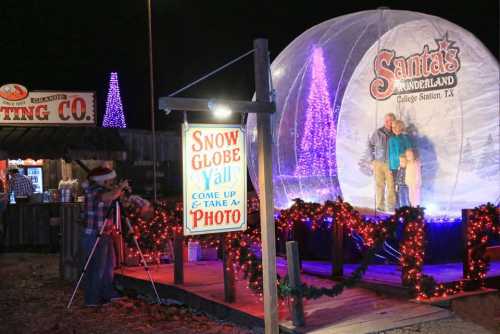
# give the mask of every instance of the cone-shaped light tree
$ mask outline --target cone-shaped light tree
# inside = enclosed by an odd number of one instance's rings
[[[102,126],[112,128],[126,128],[126,124],[123,110],[123,106],[121,100],[119,85],[118,80],[118,75],[115,71],[110,74],[110,79],[108,92],[105,113]]]
[[[298,152],[298,160],[295,172],[295,175],[300,177],[311,176],[330,176],[334,173],[335,157],[334,139],[336,131],[334,121],[333,109],[331,105],[326,74],[326,68],[322,48],[316,47],[312,51],[311,76],[311,81],[309,93],[307,100],[306,113],[305,117],[306,119]]]

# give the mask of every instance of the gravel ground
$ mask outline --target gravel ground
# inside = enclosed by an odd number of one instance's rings
[[[139,333],[180,333],[185,334],[198,333],[217,334],[215,333],[232,334],[254,333],[249,329],[242,328],[233,324],[220,322],[180,306],[168,306],[150,305],[139,299],[127,298],[111,304],[97,308],[87,308],[83,307],[82,291],[79,292],[70,311],[66,311],[66,306],[72,291],[73,285],[60,281],[58,277],[58,255],[18,254],[0,254],[0,333],[13,334],[24,333],[49,334],[69,333],[73,334],[86,333],[106,334]]]
[[[467,322],[457,317],[452,318],[443,320],[424,323],[418,325],[410,326],[399,329],[388,331],[383,332],[383,334],[413,334],[417,333],[422,334],[486,334],[494,333],[493,331],[489,331],[482,327],[471,322]]]
[[[166,333],[247,334],[254,333],[251,329],[239,327],[233,324],[220,321],[180,306],[166,306],[150,305],[139,299],[127,298],[100,308],[83,308],[82,291],[78,293],[71,311],[66,311],[66,306],[74,285],[60,281],[58,277],[58,256],[38,254],[0,254],[0,333],[16,334],[21,333],[49,334],[69,333],[73,334],[88,333],[104,334],[133,333]],[[452,304],[452,309],[457,316],[445,320],[429,322],[384,332],[384,334],[469,334],[500,333],[500,296],[495,294],[458,300]]]

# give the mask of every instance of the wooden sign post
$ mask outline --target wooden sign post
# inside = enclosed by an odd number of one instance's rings
[[[272,144],[271,123],[270,114],[266,113],[257,113],[257,121],[259,186],[260,208],[262,249],[264,308],[265,334],[279,334],[278,317],[277,289],[276,282],[277,277],[276,266],[276,253],[275,236],[274,215],[272,173]],[[254,42],[255,53],[254,54],[254,69],[255,75],[256,97],[256,102],[270,102],[271,98],[270,81],[270,67],[268,49],[268,41],[265,39],[256,39]]]
[[[275,105],[271,101],[270,76],[270,65],[268,49],[268,41],[264,39],[255,39],[254,44],[254,68],[256,91],[256,101],[218,100],[183,98],[171,97],[177,93],[194,84],[193,83],[167,97],[160,97],[159,102],[160,110],[205,111],[211,112],[210,106],[215,102],[228,106],[237,112],[246,113],[257,113],[258,158],[259,162],[259,186],[262,250],[264,296],[265,334],[279,334],[278,318],[276,258],[272,173],[272,145],[271,120],[270,115],[275,112]],[[250,53],[249,52],[236,59],[238,60]]]

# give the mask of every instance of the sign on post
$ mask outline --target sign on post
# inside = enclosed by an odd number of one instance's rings
[[[0,86],[0,124],[7,126],[15,126],[38,125],[42,126],[67,125],[95,125],[95,93],[91,92],[70,92],[48,91],[30,91],[25,87],[19,84],[10,83]]]
[[[238,125],[214,124],[190,124],[183,126],[182,142],[183,146],[183,183],[184,223],[184,235],[193,235],[228,232],[245,230],[247,223],[247,196],[246,151],[244,130]]]

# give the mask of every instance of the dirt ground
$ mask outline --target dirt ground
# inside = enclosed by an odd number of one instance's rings
[[[25,333],[49,334],[67,333],[74,334],[85,333],[94,334],[151,333],[182,333],[233,334],[254,333],[249,329],[242,328],[233,324],[220,322],[210,318],[205,315],[193,312],[183,307],[150,305],[139,299],[132,299],[128,298],[99,308],[83,308],[82,290],[78,293],[71,310],[67,312],[66,307],[72,291],[73,285],[60,281],[58,275],[58,255],[28,254],[0,254],[0,333],[10,334]]]
[[[74,285],[60,281],[58,275],[58,256],[42,254],[0,254],[0,333],[12,334],[23,333],[49,333],[53,334],[64,333],[76,334],[83,333],[109,334],[128,333],[168,333],[245,334],[256,333],[250,329],[239,327],[230,323],[222,322],[181,306],[165,306],[151,305],[139,299],[127,298],[100,308],[83,308],[82,291],[79,291],[70,312],[65,309]],[[500,294],[488,295],[456,300],[451,306],[456,316],[449,319],[420,324],[386,332],[388,334],[440,333],[447,334],[467,334],[500,333]]]

